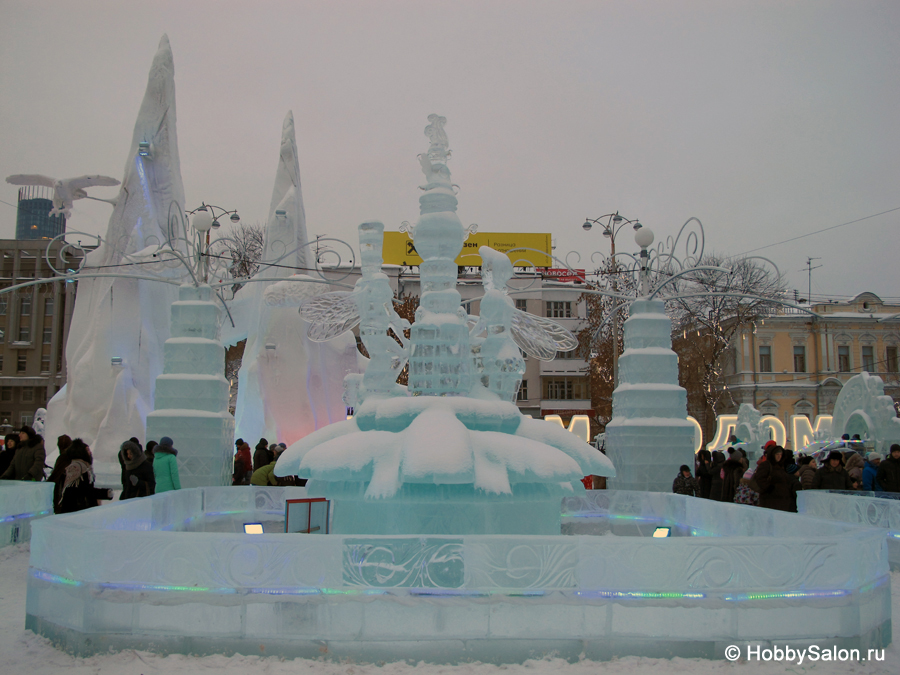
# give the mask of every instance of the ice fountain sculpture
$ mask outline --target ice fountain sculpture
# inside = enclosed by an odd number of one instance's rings
[[[420,217],[411,235],[424,262],[420,266],[423,294],[409,342],[409,385],[406,393],[390,379],[403,359],[402,346],[386,333],[389,326],[401,334],[378,273],[381,229],[372,223],[361,226],[361,247],[367,268],[353,293],[310,301],[300,311],[311,322],[310,334],[324,338],[348,330],[360,320],[362,337],[372,357],[361,390],[362,400],[353,419],[322,428],[290,446],[276,464],[276,475],[298,475],[309,479],[308,492],[333,500],[333,532],[343,534],[560,534],[560,497],[584,490],[579,479],[585,475],[615,476],[615,469],[606,457],[559,426],[523,416],[506,395],[518,387],[518,381],[494,377],[495,393],[490,385],[497,368],[497,360],[487,366],[488,388],[474,375],[467,314],[460,304],[455,260],[463,245],[464,230],[455,212],[457,202],[446,163],[449,153],[443,118],[432,114],[425,132],[432,144],[419,159],[427,179],[420,201]],[[487,252],[486,264],[499,275],[486,274],[487,315],[482,322],[496,339],[487,346],[505,358],[508,348],[503,334],[511,334],[525,351],[541,359],[573,346],[574,336],[549,320],[508,312],[498,287],[505,272],[496,252]]]

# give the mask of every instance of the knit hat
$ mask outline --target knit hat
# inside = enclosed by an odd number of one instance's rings
[[[728,448],[727,453],[728,459],[733,460],[739,460],[741,456],[738,450],[734,448]]]
[[[875,452],[869,452],[866,456],[866,461],[872,462],[876,460],[880,461],[883,460],[883,456],[879,453]]]
[[[841,452],[836,450],[832,450],[827,457],[826,462],[830,462],[833,459],[838,459],[843,466],[843,456]]]
[[[681,472],[688,471],[689,473],[690,469],[687,465],[681,465],[680,469],[679,471]]]
[[[890,447],[890,452],[892,453],[896,450],[900,451],[900,444],[892,444]]]
[[[763,451],[770,449],[769,448],[774,446],[777,445],[776,441],[774,440],[769,440],[767,443],[762,446]]]
[[[167,436],[162,436],[159,442],[159,446],[164,446],[173,447],[174,444],[172,439],[171,438]]]

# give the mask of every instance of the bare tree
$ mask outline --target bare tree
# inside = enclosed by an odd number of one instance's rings
[[[233,229],[229,237],[218,240],[220,254],[232,261],[227,266],[227,270],[235,280],[250,278],[258,272],[259,264],[264,248],[264,229],[259,225],[250,225],[243,224]],[[232,285],[232,291],[236,292],[244,284],[236,283]]]
[[[667,311],[673,323],[673,348],[679,356],[679,382],[687,390],[689,413],[695,416],[704,428],[705,434],[712,434],[715,416],[733,408],[735,403],[724,383],[724,376],[735,334],[743,326],[772,312],[778,305],[770,300],[783,300],[786,294],[785,280],[761,259],[747,258],[733,258],[709,253],[698,264],[723,268],[728,270],[699,270],[673,283],[667,291]]]

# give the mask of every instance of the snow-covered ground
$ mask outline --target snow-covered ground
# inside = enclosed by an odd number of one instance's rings
[[[159,673],[214,673],[218,675],[258,674],[367,675],[440,674],[465,675],[487,675],[501,672],[512,675],[517,673],[579,675],[602,673],[688,673],[695,675],[710,673],[816,673],[852,673],[862,675],[900,672],[900,647],[896,631],[891,646],[886,649],[883,661],[862,663],[759,662],[755,661],[733,663],[695,659],[678,659],[666,660],[629,657],[606,662],[583,661],[572,665],[560,659],[548,659],[517,665],[499,666],[477,663],[454,666],[396,663],[379,666],[254,656],[219,656],[193,657],[178,655],[162,657],[150,653],[131,650],[86,658],[75,658],[53,648],[47,640],[24,630],[25,602],[29,546],[25,544],[0,549],[0,674],[39,675],[46,673],[140,675]],[[892,607],[894,616],[900,616],[900,572],[892,574]]]

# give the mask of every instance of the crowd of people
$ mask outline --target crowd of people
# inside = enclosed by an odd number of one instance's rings
[[[673,483],[673,492],[717,501],[738,503],[791,512],[797,512],[797,492],[809,489],[887,492],[900,493],[900,444],[892,444],[887,458],[876,452],[868,452],[865,456],[848,444],[845,452],[838,449],[831,450],[819,465],[813,456],[795,455],[773,441],[768,441],[762,448],[764,454],[752,467],[743,448],[729,447],[726,452],[701,450],[697,453],[694,473],[688,465],[682,465]]]
[[[306,480],[293,476],[279,477],[274,474],[275,465],[282,452],[287,449],[285,443],[274,443],[270,445],[267,439],[261,438],[256,446],[251,459],[250,446],[242,438],[238,438],[235,443],[236,451],[234,459],[233,485],[280,486],[305,486]]]

